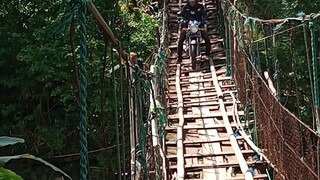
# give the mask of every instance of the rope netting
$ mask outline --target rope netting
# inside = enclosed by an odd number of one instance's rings
[[[228,73],[234,75],[238,91],[239,100],[243,101],[246,114],[243,120],[247,125],[255,142],[269,159],[276,167],[275,179],[320,179],[319,153],[320,137],[317,131],[319,127],[319,90],[318,73],[319,47],[316,46],[319,42],[319,14],[291,18],[267,20],[263,20],[247,16],[241,13],[230,1],[223,3],[225,44],[227,52],[227,65]]]
[[[167,123],[167,117],[164,106],[165,104],[165,95],[167,83],[167,75],[166,68],[168,49],[167,13],[167,2],[163,1],[160,5],[162,9],[159,14],[159,19],[162,24],[159,30],[161,35],[160,37],[158,51],[153,53],[151,61],[145,62],[143,67],[136,64],[134,70],[127,64],[129,75],[130,89],[129,102],[134,102],[129,105],[131,121],[130,127],[132,128],[131,135],[131,145],[136,147],[131,147],[131,169],[132,179],[164,179],[166,176],[165,146],[165,127]]]
[[[159,30],[160,38],[158,41],[158,51],[153,53],[150,57],[154,57],[142,63],[138,62],[130,57],[122,49],[121,45],[97,9],[91,1],[80,0],[72,1],[66,0],[70,7],[70,12],[66,13],[66,20],[61,24],[61,28],[65,31],[79,12],[80,24],[80,95],[81,102],[80,107],[80,140],[81,146],[80,171],[81,179],[87,179],[89,175],[88,168],[87,128],[86,95],[87,82],[86,65],[87,48],[86,29],[86,17],[85,16],[87,9],[92,13],[104,34],[105,46],[110,48],[109,58],[111,62],[114,108],[114,118],[116,141],[116,160],[115,165],[117,173],[114,178],[119,179],[165,179],[166,175],[165,144],[165,127],[167,123],[167,118],[164,107],[165,103],[165,94],[167,87],[167,76],[166,67],[168,50],[168,18],[167,1],[165,0],[158,3],[158,8],[163,10],[158,13],[159,22],[163,23]]]

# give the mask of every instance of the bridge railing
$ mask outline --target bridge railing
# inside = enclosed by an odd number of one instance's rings
[[[162,24],[159,30],[160,37],[158,47],[158,51],[154,55],[150,63],[149,70],[151,77],[151,83],[152,87],[150,92],[151,106],[151,111],[153,115],[151,121],[152,146],[154,158],[153,156],[154,163],[153,164],[155,173],[153,175],[150,179],[167,179],[167,165],[166,161],[165,134],[165,128],[168,122],[166,112],[166,102],[167,78],[167,64],[169,51],[168,47],[169,47],[168,40],[169,36],[168,27],[168,17],[167,0],[163,0],[161,5],[162,11],[161,15],[162,19],[161,22]]]
[[[315,46],[320,42],[315,36],[319,31],[318,20],[319,14],[294,18],[263,20],[246,16],[239,11],[231,2],[227,1],[222,5],[225,28],[224,29],[228,74],[234,76],[238,90],[239,99],[245,104],[244,109],[246,114],[243,120],[247,125],[255,142],[276,167],[274,175],[276,179],[320,179],[320,161],[319,157],[320,147],[320,137],[316,130],[319,125],[319,91],[316,86],[319,86],[317,70],[319,55],[319,49]],[[304,112],[301,107],[308,108],[310,112]],[[298,69],[302,67],[310,67],[307,69]],[[301,91],[306,89],[308,92]],[[290,112],[288,108],[295,113]]]
[[[165,110],[166,103],[165,98],[167,75],[166,70],[168,50],[168,30],[167,26],[168,22],[167,0],[157,2],[159,9],[162,9],[159,14],[159,18],[162,24],[159,28],[159,33],[158,47],[144,63],[143,66],[136,64],[133,67],[130,61],[126,64],[126,75],[130,89],[127,95],[129,104],[128,109],[130,124],[131,164],[131,179],[166,179],[167,177],[166,168],[167,170],[165,154],[165,127],[167,123],[167,118]]]
[[[115,102],[115,112],[114,116],[117,129],[117,151],[118,166],[116,175],[118,179],[166,179],[165,141],[164,140],[165,127],[167,122],[167,117],[165,114],[165,110],[166,74],[166,66],[168,50],[168,46],[167,42],[168,34],[167,29],[168,19],[167,0],[158,1],[158,9],[162,8],[159,18],[162,22],[160,39],[158,43],[157,51],[151,54],[149,58],[143,63],[138,62],[135,53],[130,53],[130,55],[123,50],[120,43],[115,36],[97,9],[91,1],[89,4],[88,9],[96,19],[102,30],[106,43],[110,45],[112,50],[110,52],[113,61],[114,51],[115,49],[119,55],[115,58],[121,61],[112,62],[113,81],[115,94],[114,100]],[[120,67],[116,74],[120,77],[115,76],[116,66]]]

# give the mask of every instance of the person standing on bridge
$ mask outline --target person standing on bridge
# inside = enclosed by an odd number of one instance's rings
[[[196,20],[201,23],[200,28],[204,27],[206,23],[205,24],[206,11],[203,5],[199,4],[197,0],[188,0],[188,3],[184,6],[180,15],[185,21],[182,22],[187,22],[190,20]],[[178,57],[177,61],[179,64],[182,60],[183,43],[186,38],[186,32],[182,30],[181,31],[178,43]],[[201,31],[201,37],[204,39],[206,48],[206,55],[209,59],[211,47],[210,40],[210,39],[208,35],[206,29],[205,31]],[[185,28],[189,27],[187,23],[182,23],[182,24],[181,28]]]

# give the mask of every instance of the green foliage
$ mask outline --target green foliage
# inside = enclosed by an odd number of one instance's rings
[[[156,42],[155,34],[156,32],[156,28],[158,24],[157,20],[153,17],[152,17],[148,14],[142,12],[140,13],[138,18],[135,14],[129,15],[129,22],[128,24],[131,29],[132,35],[131,33],[130,42],[131,42],[130,46],[132,50],[133,51],[138,52],[140,57],[145,58],[151,53],[154,46]]]
[[[30,159],[38,161],[51,168],[52,168],[52,170],[59,172],[69,179],[71,179],[71,177],[69,176],[61,170],[55,166],[42,159],[29,154],[21,154],[23,155],[6,156],[1,156],[0,159],[0,165],[2,166],[8,162],[9,161],[15,159]]]
[[[6,169],[2,167],[0,167],[0,180],[23,180],[23,178],[10,170]]]
[[[74,28],[60,24],[66,21],[65,12],[69,12],[71,7],[66,6],[60,1],[31,1],[22,0],[20,1],[0,2],[0,101],[0,116],[1,122],[0,135],[13,135],[25,138],[27,143],[8,148],[9,152],[20,154],[26,151],[47,158],[57,155],[79,152],[79,138],[78,134],[79,116],[78,68],[79,52],[79,35],[77,31],[78,22],[74,20]],[[89,13],[87,19],[88,41],[88,108],[89,126],[88,130],[89,150],[93,150],[112,146],[116,143],[115,139],[114,104],[113,94],[111,74],[111,64],[110,47],[105,45],[102,32],[100,28]],[[126,51],[137,51],[139,58],[144,59],[151,53],[155,42],[155,28],[158,24],[155,16],[146,13],[141,2],[137,3],[142,7],[134,7],[138,4],[110,1],[103,1],[99,0],[94,2],[100,12],[122,44]],[[106,153],[102,153],[97,164],[112,176],[115,171],[113,165],[115,150],[111,149]],[[115,79],[118,87],[120,79]],[[72,38],[69,33],[73,32]]]
[[[19,143],[24,143],[24,139],[13,137],[1,136],[0,139],[0,147],[8,146],[9,145],[13,145]]]
[[[50,149],[51,151],[51,153],[55,154],[61,152],[65,147],[65,136],[61,136],[61,134],[65,134],[65,127],[61,126],[62,127],[56,126],[50,126],[48,127],[38,127],[39,129],[39,134],[44,140],[45,138],[46,143]]]
[[[30,159],[38,161],[51,168],[52,168],[52,170],[56,171],[62,174],[66,177],[70,179],[72,178],[55,166],[42,159],[29,154],[21,154],[23,155],[4,156],[0,156],[0,180],[3,179],[18,180],[22,179],[20,176],[11,171],[2,167],[11,160],[16,159]],[[1,136],[0,139],[0,147],[3,147],[9,145],[13,145],[19,143],[24,143],[24,139],[23,139],[12,137]]]
[[[254,41],[268,36],[265,41],[261,40],[258,45],[255,44],[252,48],[254,52],[254,56],[259,59],[262,71],[268,71],[274,83],[275,87],[279,89],[280,100],[282,104],[308,125],[313,126],[312,107],[312,91],[313,91],[310,79],[308,62],[307,57],[308,52],[311,58],[311,43],[310,30],[306,22],[306,34],[304,34],[302,26],[295,28],[290,32],[288,29],[301,24],[301,22],[295,21],[287,21],[282,24],[264,23],[263,25],[258,22],[256,22],[254,29]],[[317,13],[320,6],[319,3],[303,0],[300,1],[284,0],[263,1],[259,0],[240,0],[238,5],[239,5],[242,12],[246,12],[249,16],[266,19],[275,18],[279,18],[296,17],[300,14],[304,14]],[[319,20],[315,20],[317,33],[319,33]],[[280,33],[275,36],[275,44],[273,41],[272,33]],[[304,35],[306,35],[308,47],[305,44]],[[279,63],[279,72],[276,68],[276,63]],[[318,38],[314,44],[319,44],[319,39]],[[319,58],[319,53],[315,55]],[[319,48],[315,51],[318,52]],[[290,48],[290,42],[292,43]]]
[[[303,12],[306,14],[315,13],[319,11],[320,4],[316,1],[302,0],[296,1],[298,0],[240,0],[236,2],[238,3],[238,4],[241,8],[242,12],[246,12],[250,14],[249,15],[253,17],[257,17],[265,19],[276,18],[295,17],[299,12]]]

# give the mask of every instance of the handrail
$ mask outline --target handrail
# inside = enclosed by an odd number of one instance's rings
[[[127,53],[124,52],[118,40],[114,35],[112,31],[108,25],[105,21],[96,7],[91,0],[88,6],[88,9],[92,14],[97,21],[100,26],[102,27],[103,33],[105,36],[105,38],[107,38],[112,46],[115,46],[122,59],[125,60],[127,59]]]

